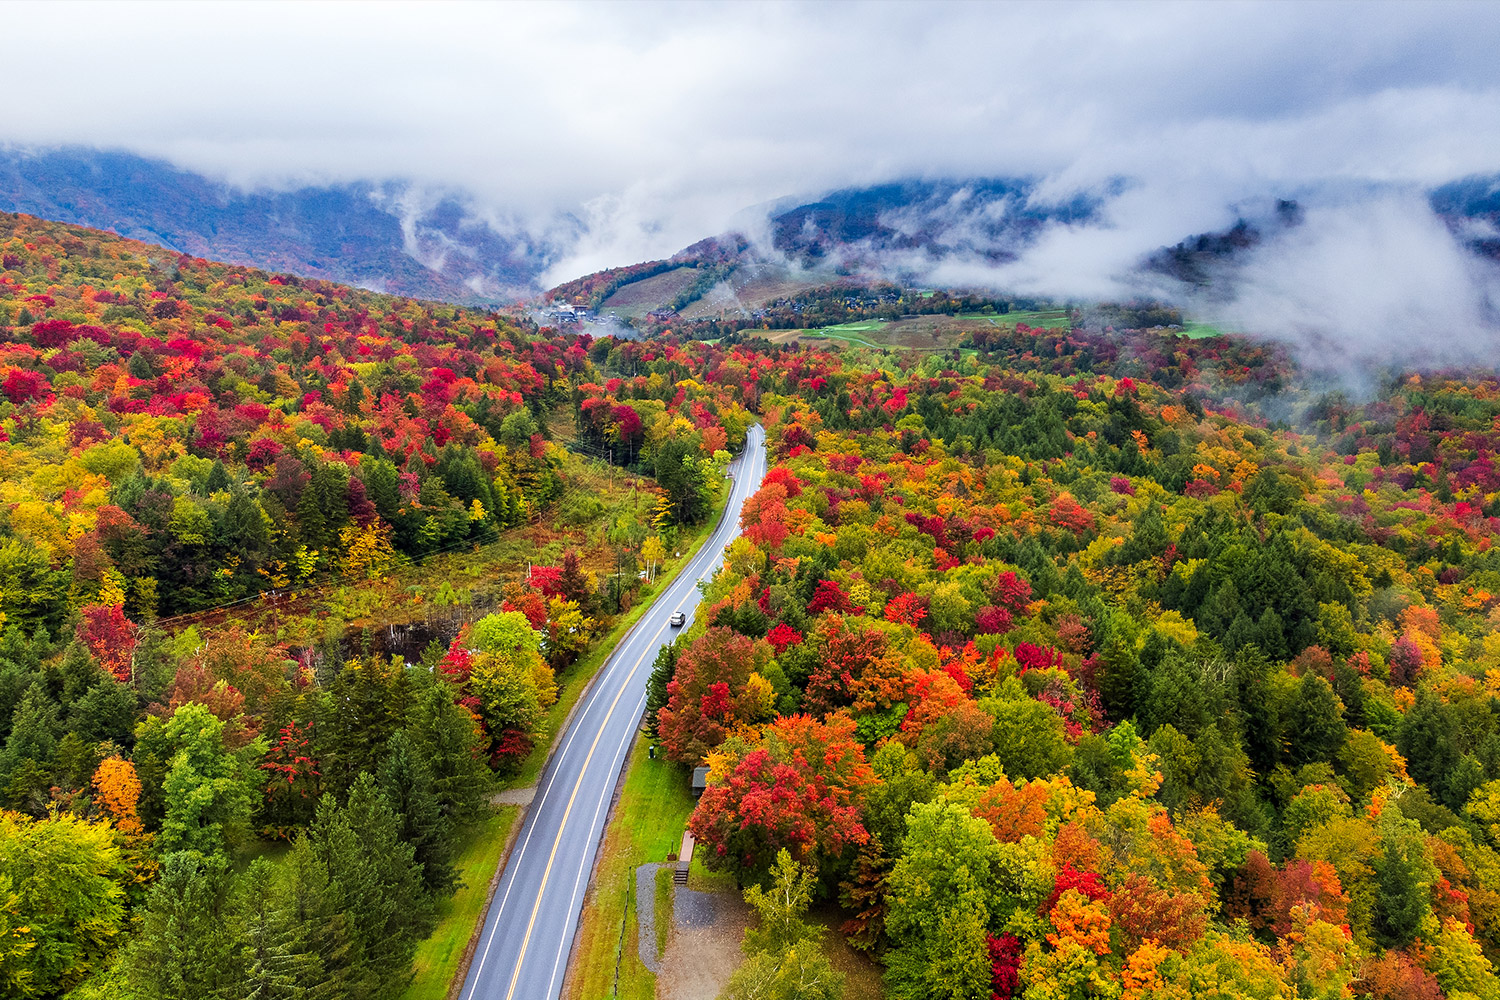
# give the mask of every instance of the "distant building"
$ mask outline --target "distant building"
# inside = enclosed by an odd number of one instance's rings
[[[701,796],[706,788],[706,780],[710,769],[706,766],[698,766],[693,769],[691,783],[693,795],[697,797]]]

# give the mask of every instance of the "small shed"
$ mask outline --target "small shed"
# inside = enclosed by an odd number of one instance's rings
[[[692,792],[695,797],[700,797],[703,793],[706,787],[706,781],[710,769],[706,766],[698,766],[693,769],[691,782]]]

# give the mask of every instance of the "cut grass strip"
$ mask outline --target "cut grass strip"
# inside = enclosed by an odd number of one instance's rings
[[[673,867],[662,867],[655,872],[655,941],[656,955],[659,957],[665,952],[673,920],[673,881],[675,872]]]
[[[653,1000],[656,977],[639,961],[637,917],[633,894],[636,868],[641,864],[665,861],[667,854],[677,851],[686,822],[695,804],[690,788],[690,771],[663,758],[649,759],[647,750],[650,740],[642,734],[635,741],[625,782],[607,828],[577,936],[564,996],[573,1000]],[[663,907],[657,890],[657,947],[665,943],[664,928],[672,918],[670,905]],[[670,872],[664,868],[661,872],[670,880]],[[618,985],[614,978],[618,960]]]
[[[488,817],[473,825],[457,860],[457,869],[464,885],[451,897],[438,904],[438,924],[432,935],[418,945],[414,961],[415,977],[403,996],[403,1000],[442,1000],[446,998],[463,953],[484,910],[490,882],[498,866],[511,829],[519,813],[519,806],[500,806]]]

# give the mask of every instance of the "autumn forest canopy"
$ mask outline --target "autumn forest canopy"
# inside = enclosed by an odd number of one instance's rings
[[[710,771],[690,827],[711,868],[732,875],[759,916],[727,996],[839,996],[818,935],[840,934],[879,965],[889,998],[1500,997],[1500,382],[1491,372],[1393,373],[1364,398],[1326,389],[1277,348],[1239,337],[1188,338],[1145,305],[1033,325],[998,308],[951,348],[917,350],[771,341],[777,327],[906,309],[907,290],[840,286],[790,298],[756,322],[655,325],[645,340],[597,339],[523,319],[214,263],[88,230],[0,214],[0,901],[0,994],[21,997],[401,997],[415,954],[459,880],[454,852],[497,788],[545,756],[561,695],[610,630],[721,507],[724,466],[756,421],[767,427],[768,471],[694,619],[654,663],[645,722],[668,759]],[[409,654],[371,644],[382,627],[400,623],[436,640]],[[945,292],[932,311],[1000,305]]]

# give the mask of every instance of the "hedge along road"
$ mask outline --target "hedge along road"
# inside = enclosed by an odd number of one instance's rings
[[[764,430],[757,424],[748,430],[745,450],[729,467],[734,483],[719,525],[691,562],[632,629],[606,663],[540,781],[540,792],[530,808],[485,921],[483,934],[467,976],[460,1000],[552,1000],[559,996],[586,889],[617,780],[645,708],[648,678],[658,650],[676,636],[669,617],[680,610],[690,621],[701,596],[697,584],[711,578],[721,564],[725,547],[739,534],[740,510],[746,498],[757,489],[766,471]]]

